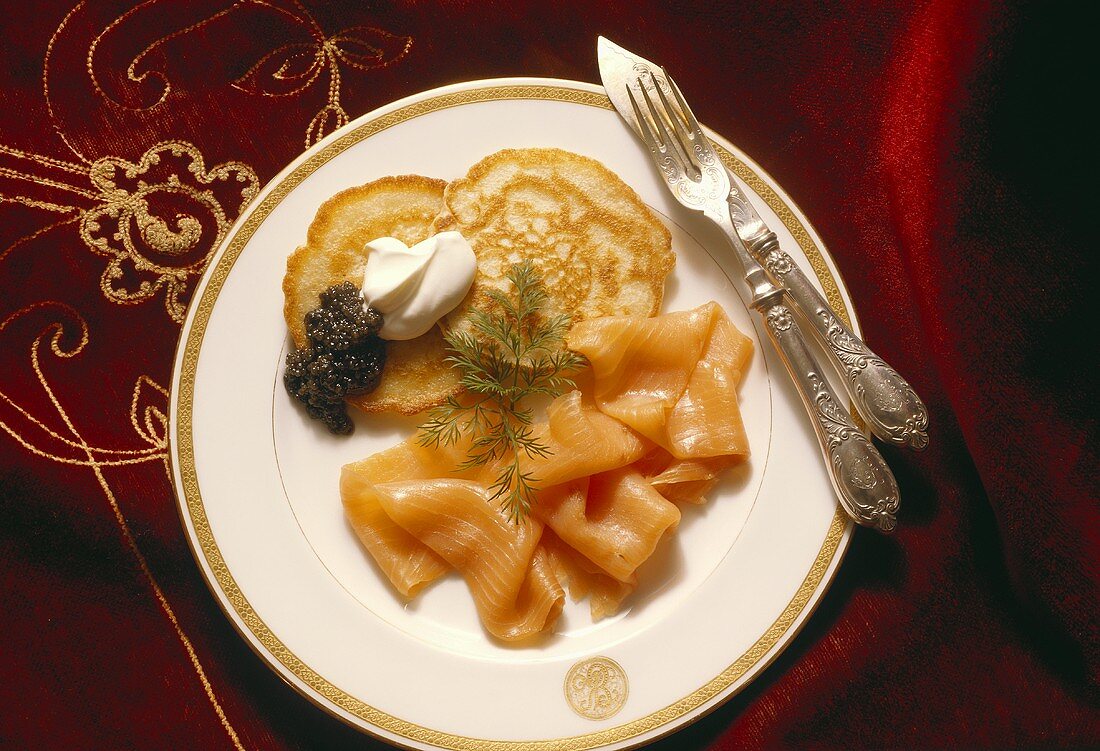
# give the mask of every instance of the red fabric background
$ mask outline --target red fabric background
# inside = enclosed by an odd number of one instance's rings
[[[165,304],[166,286],[132,305],[115,302],[100,286],[110,259],[82,240],[79,219],[109,199],[89,182],[87,164],[109,155],[136,162],[158,142],[186,141],[212,166],[239,161],[263,183],[303,149],[311,127],[329,131],[341,109],[353,117],[402,96],[451,82],[504,75],[541,75],[598,82],[594,39],[599,32],[670,67],[704,120],[747,151],[781,182],[819,230],[848,283],[869,342],[910,379],[930,407],[932,447],[920,455],[886,449],[904,494],[899,529],[890,539],[859,529],[838,576],[808,627],[758,681],[706,719],[656,745],[660,748],[927,748],[1100,747],[1096,418],[1096,336],[1087,326],[1086,289],[1096,279],[1095,232],[1086,224],[1087,156],[1095,151],[1083,109],[1096,89],[1084,61],[1093,42],[1077,13],[1050,3],[1016,6],[961,0],[930,0],[910,5],[863,3],[584,3],[255,2],[152,0],[139,4],[93,0],[6,4],[0,24],[0,681],[0,746],[11,748],[357,748],[381,746],[313,708],[275,677],[234,633],[199,576],[180,528],[163,457],[166,395],[178,326]],[[308,70],[309,48],[350,28],[343,49],[363,53],[352,36],[382,47],[382,59],[342,63],[333,101],[330,67],[300,91],[270,76],[285,59]],[[194,247],[166,264],[201,263],[218,232],[208,212]],[[123,263],[117,289],[165,279]],[[240,183],[215,198],[230,222],[238,209]],[[185,300],[198,275],[183,273],[177,283]]]

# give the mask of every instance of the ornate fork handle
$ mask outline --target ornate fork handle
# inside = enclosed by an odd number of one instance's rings
[[[861,524],[875,527],[884,532],[894,531],[899,503],[899,492],[894,476],[880,453],[858,428],[837,397],[818,364],[783,297],[773,297],[755,305],[765,320],[768,333],[791,377],[810,417],[819,441],[830,480],[847,513]]]
[[[793,382],[816,433],[829,479],[846,512],[858,523],[889,533],[895,529],[900,496],[895,477],[880,452],[856,425],[829,382],[817,354],[812,350],[787,303],[790,292],[772,282],[765,270],[751,255],[736,231],[732,216],[708,207],[705,214],[720,227],[745,270],[745,279],[751,292],[750,306],[763,317],[768,334]]]
[[[845,382],[855,407],[867,422],[872,432],[882,440],[920,450],[927,446],[927,411],[921,399],[904,379],[877,355],[835,315],[831,307],[789,256],[780,248],[775,233],[767,231],[746,243],[750,252],[788,291],[793,302],[810,323],[831,358],[845,376]]]

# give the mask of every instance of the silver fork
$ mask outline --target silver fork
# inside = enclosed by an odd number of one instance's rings
[[[663,71],[668,93],[654,75],[644,74],[635,80],[638,96],[629,84],[626,90],[639,125],[640,133],[674,197],[687,208],[701,212],[721,229],[728,240],[751,293],[750,306],[762,315],[770,338],[793,381],[814,426],[831,483],[847,513],[857,522],[887,532],[894,530],[900,496],[894,476],[879,452],[858,428],[840,402],[787,305],[784,288],[774,284],[759,263],[751,255],[735,230],[728,201],[731,186],[729,176],[673,80]]]

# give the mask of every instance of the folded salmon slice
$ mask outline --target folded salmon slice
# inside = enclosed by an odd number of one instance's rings
[[[717,482],[721,474],[727,469],[743,461],[745,457],[738,455],[717,456],[694,459],[678,459],[657,445],[632,466],[641,473],[657,492],[669,501],[679,504],[701,504],[706,502],[706,495]]]
[[[345,465],[341,471],[340,491],[346,517],[359,539],[391,583],[403,596],[410,598],[449,570],[449,566],[427,546],[396,524],[386,513],[380,504],[377,489],[378,484],[398,480],[425,478],[444,473],[439,464],[446,459],[407,441],[358,462]]]
[[[592,621],[596,622],[619,611],[625,598],[633,592],[637,585],[636,577],[628,582],[622,582],[608,575],[584,556],[556,537],[552,531],[547,528],[540,543],[540,549],[545,550],[553,571],[562,585],[567,587],[570,598],[575,602],[588,597]]]
[[[578,322],[569,332],[565,341],[570,348],[586,356],[592,367],[595,400],[600,412],[616,418],[678,458],[698,458],[725,455],[748,456],[748,444],[737,401],[737,389],[752,352],[751,341],[735,329],[719,305],[713,301],[690,311],[669,313],[655,318],[609,317]]]
[[[622,582],[632,582],[637,569],[653,552],[664,535],[675,529],[680,519],[679,509],[663,497],[632,467],[623,467],[543,490],[532,510],[558,537],[609,575]]]
[[[737,390],[752,354],[752,342],[734,327],[722,309],[715,302],[703,307],[710,322],[710,333],[700,361],[694,366],[685,389],[672,410],[667,425],[669,451],[678,458],[696,458],[738,455],[744,457],[750,452],[738,402]]]
[[[522,470],[531,474],[541,486],[548,487],[586,476],[628,465],[642,456],[648,448],[647,442],[620,421],[601,412],[592,400],[583,398],[581,391],[575,390],[554,399],[547,409],[547,422],[534,425],[532,436],[549,448],[549,456],[521,456]]]
[[[552,627],[562,610],[564,595],[545,552],[536,551],[544,525],[531,518],[520,524],[513,524],[500,512],[497,502],[489,500],[489,491],[481,484],[467,480],[437,479],[383,483],[375,487],[379,505],[394,522],[461,573],[467,583],[484,627],[495,637],[509,641],[527,638]]]

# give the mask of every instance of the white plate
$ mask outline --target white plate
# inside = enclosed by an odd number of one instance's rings
[[[301,155],[267,186],[230,232],[201,280],[184,326],[173,377],[171,423],[173,470],[182,519],[198,564],[218,601],[247,642],[298,691],[334,715],[385,740],[411,747],[469,749],[625,748],[658,737],[702,715],[745,685],[779,653],[806,620],[838,567],[851,532],[831,493],[809,425],[774,353],[740,300],[736,273],[708,227],[674,205],[644,153],[596,85],[546,79],[502,79],[461,84],[410,97],[361,117]],[[707,506],[688,509],[675,537],[643,568],[641,586],[621,615],[592,625],[585,605],[568,604],[555,636],[531,648],[504,647],[485,636],[462,580],[448,577],[405,607],[381,576],[344,520],[338,493],[339,468],[408,436],[415,422],[362,417],[352,438],[332,438],[292,404],[279,383],[287,344],[281,287],[286,257],[302,240],[318,206],[335,192],[385,175],[415,173],[446,179],[461,177],[474,162],[503,147],[555,146],[595,157],[621,176],[670,226],[678,262],[666,290],[664,310],[686,309],[715,298],[758,346],[741,395],[753,459],[718,486]],[[723,157],[748,188],[785,248],[813,273],[836,308],[851,310],[842,284],[811,226],[770,177],[727,142],[715,136]]]

